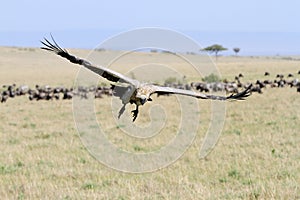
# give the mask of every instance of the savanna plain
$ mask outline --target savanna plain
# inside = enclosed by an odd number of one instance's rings
[[[211,121],[211,101],[197,100],[200,114],[199,126],[193,143],[176,162],[164,168],[145,173],[129,173],[117,171],[103,164],[93,157],[82,143],[74,121],[72,100],[29,101],[27,96],[10,99],[0,105],[0,199],[300,199],[300,93],[288,86],[281,88],[265,88],[262,94],[254,93],[245,100],[226,102],[225,122],[217,146],[203,159],[199,159],[199,151]],[[80,70],[78,66],[72,64],[48,52],[34,48],[0,47],[0,85],[13,84],[20,85],[24,84],[34,88],[36,84],[43,85],[72,87]],[[106,131],[107,139],[120,148],[133,153],[145,153],[162,148],[175,136],[180,118],[180,107],[174,96],[154,96],[153,101],[140,108],[140,115],[135,123],[142,126],[150,122],[149,111],[153,105],[162,105],[167,120],[159,134],[147,139],[135,138],[123,133],[122,129],[127,126],[112,117],[112,96],[94,100],[95,113],[100,126]],[[164,53],[136,52],[117,57],[118,53],[107,51],[96,51],[92,56],[88,50],[70,49],[71,53],[81,57],[102,60],[104,64],[111,62],[110,68],[137,78],[142,77],[147,67],[146,63],[151,63],[157,66],[171,66],[175,74],[167,73],[161,78],[176,77],[183,82],[201,81],[201,75],[193,71],[187,62],[173,55]],[[277,74],[292,74],[299,79],[300,62],[297,57],[253,57],[225,56],[215,61],[223,79],[233,80],[241,72],[244,77],[240,80],[244,83],[267,79],[273,80]],[[192,60],[196,63],[202,61],[199,55],[186,55],[187,60]],[[131,117],[130,112],[134,107],[129,105],[123,117]],[[162,80],[154,80],[160,73],[143,78],[157,82]],[[263,76],[266,71],[271,74],[267,77]],[[100,78],[101,84],[108,84]],[[185,123],[194,119],[190,117]],[[139,66],[144,67],[139,72]]]

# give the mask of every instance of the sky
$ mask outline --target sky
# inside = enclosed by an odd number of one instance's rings
[[[99,0],[74,0],[70,1],[54,0],[49,1],[43,0],[10,0],[1,2],[0,23],[0,46],[29,46],[36,47],[41,46],[39,42],[44,36],[48,37],[51,33],[67,48],[92,48],[100,42],[120,33],[143,27],[153,27],[170,29],[187,35],[204,46],[218,43],[230,49],[237,47],[241,48],[241,55],[255,55],[259,54],[284,55],[300,54],[300,27],[299,23],[300,15],[300,0],[247,0],[243,1],[237,0],[217,0],[213,1],[191,0],[182,1],[156,0],[147,1],[137,0],[118,1],[114,0],[105,1]]]

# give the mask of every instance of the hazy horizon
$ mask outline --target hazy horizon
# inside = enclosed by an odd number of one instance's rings
[[[190,1],[180,2],[151,0],[144,2],[133,0],[129,2],[111,1],[105,2],[94,0],[80,1],[74,0],[71,5],[68,1],[53,0],[49,3],[42,1],[22,1],[12,0],[3,2],[3,8],[0,14],[0,46],[39,47],[41,38],[48,37],[52,33],[56,40],[65,48],[83,48],[92,49],[105,40],[122,32],[144,27],[153,27],[177,31],[190,37],[203,47],[218,43],[229,49],[221,54],[228,55],[235,54],[231,49],[238,46],[241,50],[239,55],[300,55],[300,26],[297,26],[300,15],[298,11],[300,1],[289,0],[283,1],[275,0],[257,1],[259,0],[245,1],[230,0],[226,1]]]
[[[271,56],[278,55],[282,56],[295,55],[300,55],[300,51],[299,46],[300,46],[299,33],[263,32],[232,32],[228,31],[222,32],[196,31],[178,31],[196,41],[202,48],[214,44],[220,44],[229,49],[228,50],[220,53],[224,55],[234,55],[233,48],[237,47],[241,49],[238,55],[245,56]],[[64,48],[73,48],[92,49],[96,47],[101,43],[109,38],[121,33],[123,31],[113,30],[66,30],[64,31],[53,31],[51,33],[59,44]],[[41,47],[40,41],[45,37],[50,38],[50,32],[45,31],[25,31],[23,32],[2,32],[6,37],[10,37],[10,40],[4,40],[0,37],[0,46],[15,47]]]

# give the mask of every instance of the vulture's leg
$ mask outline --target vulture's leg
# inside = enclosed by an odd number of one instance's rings
[[[133,115],[133,122],[134,122],[138,115],[138,107],[140,106],[136,105],[136,110],[131,111]]]
[[[119,113],[118,118],[120,118],[120,116],[124,113],[126,104],[123,104],[123,105],[120,110]]]

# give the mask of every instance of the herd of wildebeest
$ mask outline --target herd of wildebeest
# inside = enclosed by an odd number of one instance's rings
[[[114,91],[113,86],[95,86],[85,87],[81,86],[68,88],[62,86],[56,87],[52,87],[48,85],[42,86],[36,85],[34,89],[26,85],[22,85],[18,86],[15,83],[10,85],[3,85],[1,91],[0,95],[0,99],[1,103],[5,103],[9,98],[13,98],[26,95],[30,101],[35,100],[57,100],[61,99],[64,100],[68,100],[72,99],[75,95],[80,97],[84,99],[90,97],[99,98],[103,98],[104,95],[110,96],[114,95]],[[165,86],[189,90],[196,90],[200,92],[208,92],[225,91],[228,93],[238,93],[242,89],[246,88],[252,83],[243,83],[243,79],[244,75],[241,73],[234,77],[234,81],[229,81],[225,80],[218,82],[206,83],[208,82],[192,82],[191,84],[171,83],[165,84]],[[264,76],[266,77],[266,80],[258,80],[251,85],[253,85],[251,89],[252,92],[262,93],[262,90],[266,88],[296,88],[296,91],[300,93],[300,69],[297,74],[289,74],[285,75],[281,74],[278,74],[271,80],[267,78],[271,76],[269,72],[265,72]]]

